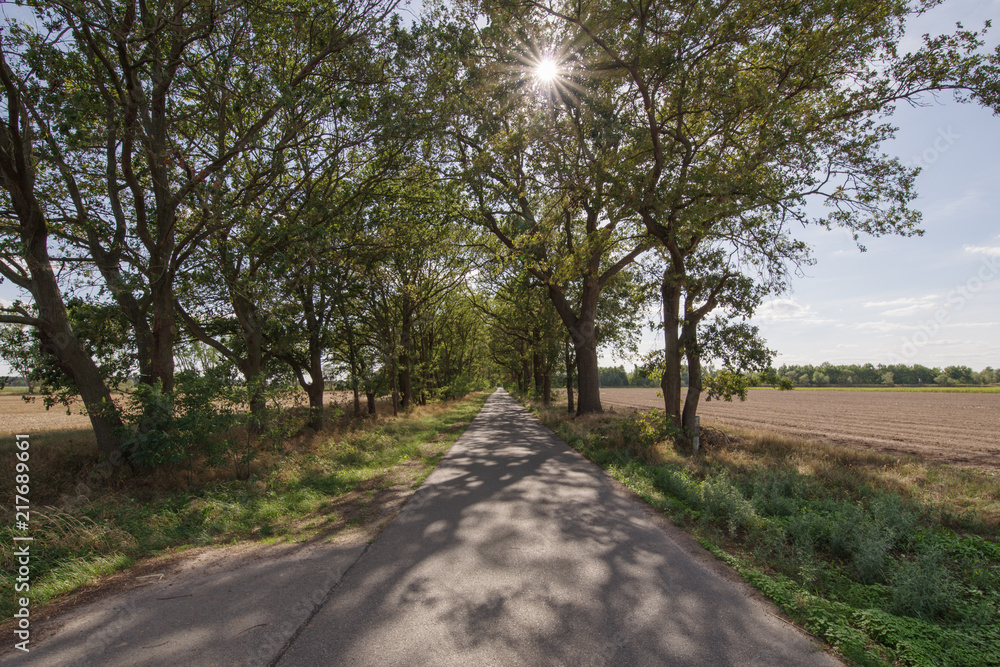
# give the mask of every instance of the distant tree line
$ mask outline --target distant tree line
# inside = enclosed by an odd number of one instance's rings
[[[968,366],[927,367],[919,364],[909,366],[901,364],[888,365],[867,363],[862,365],[857,364],[835,365],[825,362],[819,365],[782,365],[777,370],[777,376],[790,380],[795,386],[916,385],[936,385],[941,386],[964,385],[988,385],[1000,382],[1000,372],[989,366],[977,372]],[[751,381],[755,385],[774,384],[763,374],[752,375]]]
[[[600,387],[605,388],[619,388],[623,387],[646,388],[659,387],[659,379],[653,375],[647,367],[638,366],[630,372],[625,370],[624,366],[619,365],[615,367],[600,367],[599,372]],[[688,381],[688,374],[686,364],[681,367],[682,385],[687,387]]]
[[[777,385],[784,379],[793,386],[835,386],[878,385],[885,386],[908,385],[948,386],[967,385],[990,385],[1000,383],[1000,371],[988,366],[977,372],[968,366],[927,367],[919,364],[908,365],[858,364],[836,365],[825,362],[818,365],[782,365],[777,369],[749,374],[748,379],[751,386]],[[638,366],[630,372],[621,365],[613,367],[599,367],[599,379],[601,388],[643,387],[658,387],[658,381],[647,367]],[[682,386],[688,386],[688,375],[686,365],[682,370]],[[719,372],[710,368],[705,371],[706,377],[713,377]],[[564,386],[565,377],[561,375],[555,383],[559,386]]]

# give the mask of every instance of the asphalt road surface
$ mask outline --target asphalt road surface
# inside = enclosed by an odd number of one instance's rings
[[[568,447],[502,390],[498,390],[396,519],[347,572],[325,602],[288,645],[276,663],[283,667],[306,665],[452,665],[465,667],[477,665],[839,665],[806,635],[776,615],[776,611],[645,506],[619,489],[602,471]]]

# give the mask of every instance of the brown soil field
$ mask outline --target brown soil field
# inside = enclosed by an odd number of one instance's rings
[[[781,391],[758,389],[750,391],[746,402],[709,401],[701,404],[699,414],[706,420],[839,444],[901,454],[913,455],[926,460],[982,469],[1000,470],[1000,394],[836,391]],[[654,389],[627,389],[601,389],[604,406],[664,408]]]
[[[81,415],[78,405],[73,407],[73,414],[68,415],[65,407],[57,406],[47,411],[41,398],[29,403],[24,401],[20,393],[0,393],[0,436],[14,433],[32,435],[44,431],[85,428],[90,426],[89,416]]]
[[[82,403],[74,404],[68,416],[65,406],[57,406],[47,411],[41,398],[29,403],[24,401],[21,393],[9,392],[0,392],[0,437],[16,434],[25,434],[30,435],[48,431],[90,428],[90,418],[82,413]],[[327,391],[326,396],[326,406],[336,406],[343,410],[351,410],[353,406],[353,395],[349,392]],[[380,398],[377,402],[377,409],[380,415],[391,415],[391,401],[387,398]],[[366,399],[362,395],[362,409],[366,410]],[[308,405],[304,393],[302,395],[304,405]]]

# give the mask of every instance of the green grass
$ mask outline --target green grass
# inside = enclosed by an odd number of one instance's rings
[[[151,479],[131,479],[124,490],[107,488],[92,476],[93,453],[80,452],[79,461],[62,467],[76,474],[63,474],[56,488],[38,489],[49,505],[32,504],[31,513],[32,554],[30,599],[33,607],[126,567],[143,558],[191,547],[254,540],[303,540],[319,536],[328,537],[376,518],[367,506],[381,491],[401,484],[416,489],[484,404],[487,394],[476,394],[459,401],[418,408],[409,415],[350,424],[334,434],[323,432],[310,441],[301,440],[283,454],[274,456],[247,481],[221,480],[182,490],[163,490]],[[10,619],[15,603],[12,541],[8,535],[0,546],[0,615]],[[41,479],[44,468],[59,465],[60,457],[47,451],[47,439],[39,438],[32,441],[32,477]],[[5,478],[12,479],[13,444],[5,442],[0,450]],[[3,517],[9,527],[13,519],[10,501]]]
[[[732,430],[725,436],[713,429],[704,433],[705,449],[697,455],[680,451],[669,443],[661,414],[604,415],[570,419],[563,408],[545,408],[531,403],[535,413],[569,443],[687,530],[809,631],[829,642],[848,661],[861,665],[1000,665],[1000,485],[996,474],[959,469],[802,440]]]
[[[931,393],[980,393],[987,394],[1000,393],[1000,386],[957,386],[953,387],[943,386],[904,386],[882,387],[867,386],[855,387],[842,386],[822,387],[802,387],[796,386],[793,391],[842,391],[865,392],[908,392]],[[753,387],[754,390],[777,390],[772,387]]]

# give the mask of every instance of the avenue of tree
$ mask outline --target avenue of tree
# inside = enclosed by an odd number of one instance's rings
[[[40,385],[50,402],[82,400],[103,455],[114,465],[172,460],[151,449],[173,447],[165,433],[196,396],[238,386],[249,411],[248,430],[260,429],[276,389],[296,384],[308,399],[308,426],[320,430],[330,382],[352,392],[354,414],[374,413],[377,397],[390,395],[394,410],[506,381],[550,401],[555,377],[568,388],[570,411],[601,412],[599,350],[632,351],[650,313],[662,313],[663,350],[649,361],[660,380],[667,419],[692,436],[701,393],[739,394],[750,373],[768,374],[774,354],[747,321],[765,297],[783,292],[797,269],[813,260],[794,232],[804,225],[847,228],[861,245],[865,236],[920,234],[913,170],[880,149],[895,131],[887,119],[894,106],[942,90],[997,108],[999,54],[982,51],[982,33],[960,28],[907,54],[898,49],[907,18],[935,3],[800,1],[469,1],[431,8],[418,20],[404,24],[395,0],[193,0],[168,3],[139,0],[28,0],[0,31],[0,274],[25,296],[0,310],[2,348],[14,371]],[[706,378],[702,369],[709,361],[726,372]],[[814,202],[826,203],[827,214],[816,218]],[[681,404],[682,372],[689,389]]]

